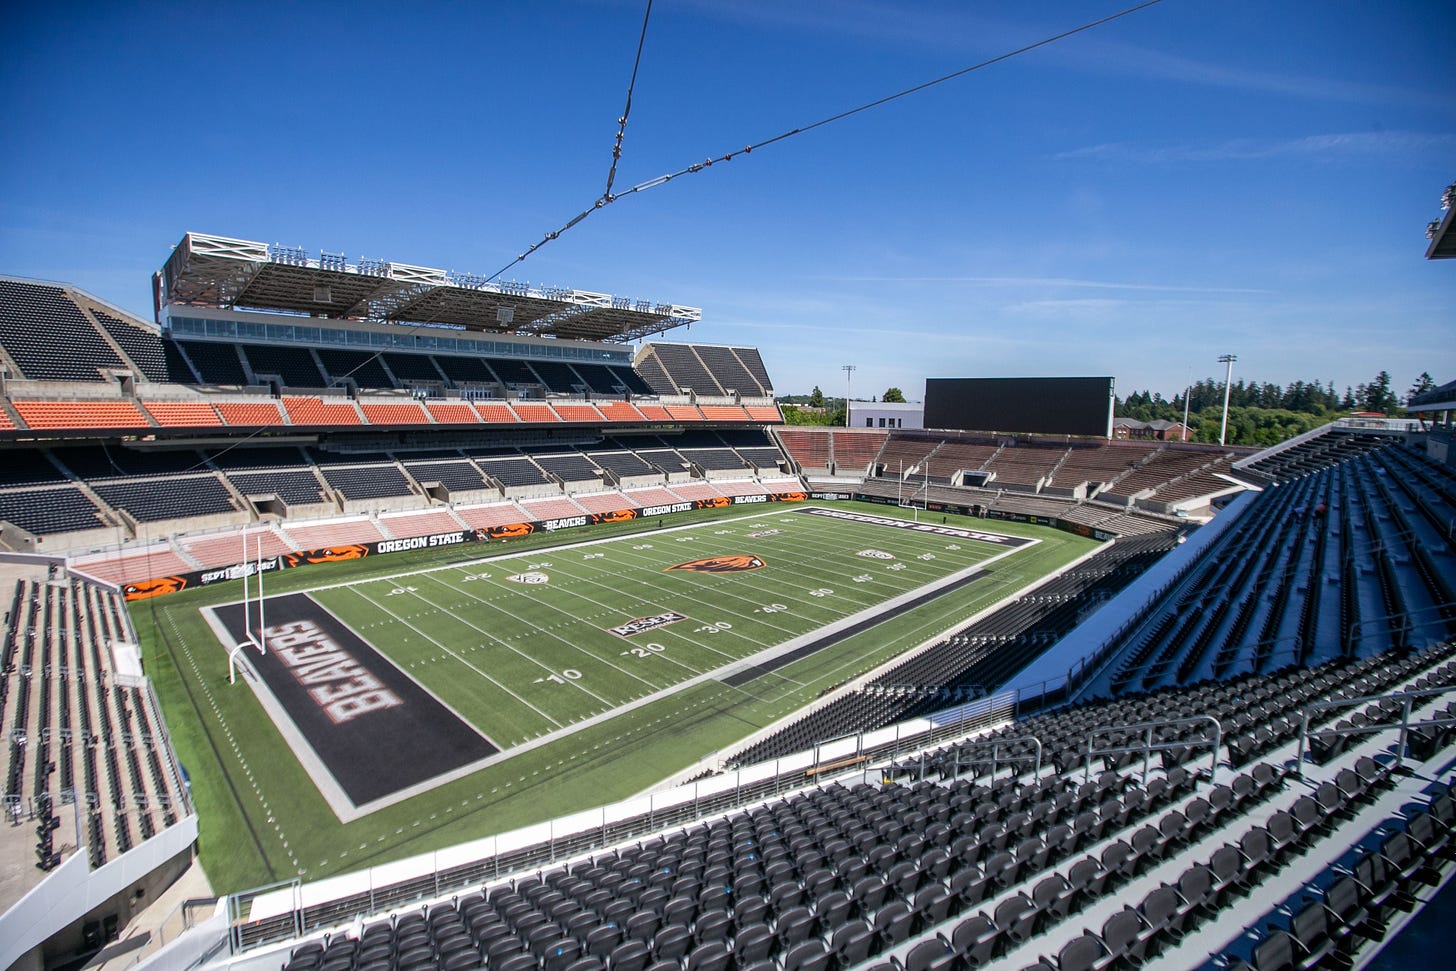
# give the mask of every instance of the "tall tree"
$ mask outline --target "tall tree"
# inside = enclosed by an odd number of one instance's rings
[[[1428,372],[1422,372],[1417,378],[1411,387],[1407,394],[1407,400],[1435,389],[1436,384]]]
[[[889,387],[883,395],[881,400],[885,403],[905,403],[904,395],[901,389],[897,387]]]
[[[1361,404],[1365,410],[1389,415],[1399,408],[1399,404],[1391,390],[1391,378],[1388,371],[1382,370],[1377,375],[1373,382],[1365,386],[1365,394]]]
[[[821,408],[825,407],[825,398],[821,388],[816,385],[812,390],[809,397],[808,404],[810,407]]]

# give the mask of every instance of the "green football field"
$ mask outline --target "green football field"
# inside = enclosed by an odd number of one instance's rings
[[[235,890],[300,875],[316,879],[629,797],[787,716],[823,693],[942,633],[1092,549],[1094,542],[1048,528],[938,516],[916,525],[905,510],[841,502],[826,510],[779,505],[668,517],[662,529],[640,522],[436,553],[269,574],[270,631],[290,631],[289,617],[315,616],[413,691],[441,706],[482,746],[473,761],[346,813],[321,779],[341,757],[350,773],[378,777],[411,762],[410,739],[393,736],[370,758],[311,749],[292,720],[300,708],[253,676],[227,683],[227,632],[218,619],[241,594],[240,586],[186,592],[132,608],[177,750],[191,777],[202,830],[201,857],[216,890]],[[367,715],[336,727],[346,741],[368,722]],[[307,688],[303,667],[290,671]]]

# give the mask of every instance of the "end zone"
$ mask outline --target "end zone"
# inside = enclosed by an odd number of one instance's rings
[[[266,653],[243,650],[245,678],[339,819],[346,822],[471,772],[501,749],[306,594],[290,594],[267,599]],[[209,624],[228,651],[247,642],[243,603],[233,603],[203,610]]]

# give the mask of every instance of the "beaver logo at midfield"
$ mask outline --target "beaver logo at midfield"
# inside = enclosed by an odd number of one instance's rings
[[[749,554],[735,554],[700,559],[677,564],[666,569],[670,571],[677,570],[707,573],[721,573],[744,572],[760,569],[766,565],[762,558]]]

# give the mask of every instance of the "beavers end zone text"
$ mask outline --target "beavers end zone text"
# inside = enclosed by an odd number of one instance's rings
[[[497,747],[306,594],[288,594],[267,599],[264,654],[245,646],[246,661],[262,682],[248,680],[301,761],[323,770],[310,772],[339,817],[346,820],[439,777],[450,776],[500,751]],[[247,642],[243,604],[231,604],[210,608],[220,634],[226,633],[230,648]]]

